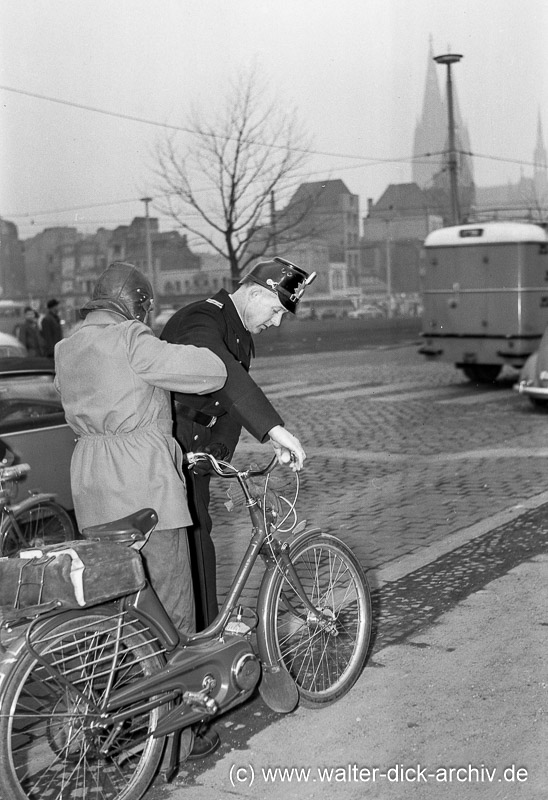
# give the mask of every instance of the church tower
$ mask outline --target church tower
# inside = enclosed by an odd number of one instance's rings
[[[447,111],[440,92],[436,65],[434,61],[432,36],[430,36],[425,88],[423,100],[422,115],[415,128],[413,152],[412,181],[422,189],[427,188],[432,185],[434,176],[438,173],[442,165],[443,157],[442,153],[446,149],[447,129]]]

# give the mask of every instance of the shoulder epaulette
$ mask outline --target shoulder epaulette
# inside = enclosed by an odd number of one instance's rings
[[[218,307],[219,308],[223,308],[224,306],[224,304],[213,298],[209,298],[205,301],[212,304]]]

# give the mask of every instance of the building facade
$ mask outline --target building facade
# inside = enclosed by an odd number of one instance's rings
[[[27,287],[23,247],[18,237],[18,230],[15,224],[0,218],[0,299],[27,299]]]
[[[520,219],[544,222],[548,221],[548,160],[540,112],[538,116],[535,147],[533,153],[533,172],[532,176],[526,176],[522,170],[519,180],[514,183],[509,181],[505,184],[485,187],[477,187],[474,214],[474,219]]]
[[[64,247],[73,248],[84,237],[74,227],[52,227],[23,242],[27,292],[29,297],[45,306],[48,299],[54,297],[59,299],[62,294],[62,279],[61,256]]]
[[[443,216],[430,207],[430,194],[415,183],[389,185],[377,203],[369,202],[368,214],[363,221],[363,235],[361,248],[362,280],[362,287],[366,295],[368,280],[372,277],[382,280],[386,285],[388,294],[414,294],[420,291],[421,248],[425,238],[432,230],[442,227],[444,223]]]

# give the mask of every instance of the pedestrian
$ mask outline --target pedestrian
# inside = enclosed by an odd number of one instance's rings
[[[192,344],[208,347],[223,359],[228,371],[227,383],[220,392],[201,395],[179,392],[174,394],[175,436],[185,451],[206,451],[223,460],[231,460],[243,426],[260,442],[271,441],[280,459],[289,450],[295,457],[292,467],[300,470],[306,455],[298,439],[285,429],[283,419],[248,373],[254,351],[253,336],[272,326],[279,326],[286,311],[294,313],[306,286],[315,276],[280,258],[258,264],[243,278],[238,288],[231,294],[222,289],[215,296],[180,309],[168,321],[161,334],[161,339],[177,344]],[[211,537],[212,523],[209,512],[210,494],[210,467],[202,462],[186,472],[189,503],[194,523],[188,532],[196,596],[196,620],[198,631],[210,624],[218,613],[215,546]]]
[[[24,307],[24,319],[23,323],[17,326],[16,335],[20,342],[25,346],[28,356],[42,356],[44,353],[44,344],[38,324],[36,311],[30,306]]]
[[[146,324],[153,301],[151,284],[132,264],[114,261],[99,278],[91,299],[81,310],[85,321],[75,333],[58,343],[55,349],[56,383],[68,423],[78,437],[71,463],[71,484],[76,518],[80,529],[123,517],[143,507],[153,507],[158,515],[157,529],[149,536],[141,551],[150,582],[179,631],[191,634],[195,629],[193,596],[186,528],[191,523],[182,471],[182,453],[172,434],[170,390],[201,393],[221,389],[226,379],[226,370],[220,358],[205,348],[189,346],[183,348],[160,341]]]
[[[42,320],[41,327],[41,331],[44,342],[44,355],[48,358],[54,359],[55,345],[63,338],[63,334],[61,322],[59,315],[59,301],[53,298],[47,302],[47,311]]]

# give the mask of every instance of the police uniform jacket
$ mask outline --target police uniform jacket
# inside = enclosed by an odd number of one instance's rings
[[[177,311],[170,319],[162,331],[161,338],[173,343],[192,344],[209,349],[224,361],[227,371],[227,380],[222,389],[203,396],[187,393],[174,394],[177,415],[179,415],[178,406],[200,412],[208,419],[217,418],[211,430],[211,441],[224,442],[232,453],[238,441],[242,426],[259,441],[263,442],[267,439],[269,429],[285,423],[265,395],[248,373],[254,350],[253,341],[228,293],[223,289],[211,298],[192,304]]]

